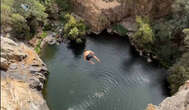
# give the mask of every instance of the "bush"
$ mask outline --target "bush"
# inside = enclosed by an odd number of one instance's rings
[[[189,25],[189,4],[188,0],[175,0],[172,6],[172,13],[169,15],[159,20],[154,21],[152,25],[152,28],[155,35],[154,48],[154,53],[156,53],[159,57],[164,65],[170,66],[174,64],[178,58],[182,56],[183,52],[183,50],[184,44],[183,46],[184,35],[182,31],[183,29],[188,27]]]
[[[33,34],[35,34],[39,27],[41,27],[44,25],[47,18],[47,14],[45,13],[45,9],[44,5],[39,2],[41,1],[35,0],[2,0],[1,3],[2,3],[1,12],[2,19],[1,24],[2,26],[6,27],[7,25],[13,27],[14,35],[19,37],[22,38],[26,37],[27,36],[33,36]]]
[[[170,84],[171,93],[173,94],[177,92],[180,86],[184,84],[185,82],[185,81],[189,80],[189,59],[188,61],[189,56],[189,52],[188,52],[184,54],[179,61],[180,62],[177,62],[174,66],[169,69],[171,70],[169,70],[171,74],[169,75],[168,80],[168,81]]]
[[[25,18],[25,19],[30,18],[33,16],[34,16],[36,20],[41,21],[45,21],[47,17],[47,14],[45,12],[45,7],[37,0],[17,0],[14,2],[13,9],[14,7],[14,12],[19,14]]]
[[[11,22],[11,14],[13,14],[12,6],[14,1],[15,0],[1,0],[1,25],[9,25]]]
[[[72,8],[70,1],[71,0],[55,0],[57,4],[58,4],[61,9],[61,11],[68,12],[70,12]]]
[[[117,24],[113,26],[112,29],[117,32],[122,36],[128,35],[127,34],[128,30],[124,28],[121,24]]]
[[[148,18],[143,17],[143,18],[139,16],[137,16],[136,19],[136,21],[138,25],[138,29],[136,33],[132,36],[132,38],[135,43],[137,47],[144,49],[146,49],[146,51],[150,51],[151,50],[150,48],[154,41],[154,35],[148,19]]]
[[[47,32],[45,32],[43,31],[40,36],[42,38],[40,39],[44,39],[47,35]]]
[[[79,21],[76,20],[72,15],[68,14],[65,15],[66,24],[64,26],[64,38],[66,38],[72,41],[77,41],[75,42],[80,43],[84,41],[84,36],[86,32],[86,27],[82,21],[81,20]]]
[[[186,34],[184,42],[185,46],[185,52],[176,64],[172,65],[174,66],[169,69],[169,70],[171,74],[169,75],[168,80],[170,84],[171,93],[173,94],[177,92],[178,88],[185,83],[185,81],[189,80],[189,58],[188,60],[189,56],[189,47],[188,49],[189,45],[189,29],[184,29],[183,33],[184,32]]]

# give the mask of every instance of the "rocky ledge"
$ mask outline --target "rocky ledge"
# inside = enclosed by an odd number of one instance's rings
[[[46,66],[33,49],[27,46],[23,43],[16,42],[8,38],[5,38],[1,36],[1,66],[0,64],[1,70],[0,68],[1,74],[1,110],[49,110],[46,102],[43,97],[42,92],[42,90],[47,79],[48,73]]]
[[[182,86],[181,86],[179,90],[174,96],[166,98],[159,106],[154,106],[156,105],[149,104],[146,110],[189,110],[189,80]]]

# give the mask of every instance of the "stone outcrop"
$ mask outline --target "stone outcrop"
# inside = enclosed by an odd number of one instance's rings
[[[5,38],[1,37],[1,57],[2,57],[10,61],[11,60],[19,61],[23,59],[27,56],[22,50],[21,48],[16,48],[18,45],[13,41],[7,38]]]
[[[47,36],[42,40],[40,47],[43,48],[45,44],[53,45],[56,44],[56,40],[57,42],[56,38],[57,34],[53,32],[49,32]]]
[[[171,9],[171,5],[173,0],[71,0],[73,5],[74,12],[80,16],[90,25],[93,32],[100,32],[104,29],[107,28],[114,23],[118,22],[125,18],[130,17],[134,17],[137,15],[142,15],[149,16],[152,18],[159,18],[159,17],[167,15],[170,11]]]
[[[174,96],[166,98],[159,106],[154,106],[156,105],[149,104],[146,110],[189,110],[189,81],[187,81],[185,85],[181,86],[179,90]]]
[[[48,74],[46,66],[32,48],[30,48],[23,43],[17,43],[12,40],[8,38],[1,37],[1,71],[0,69],[1,75],[1,110],[49,110],[45,100],[44,99],[42,94],[42,90]]]

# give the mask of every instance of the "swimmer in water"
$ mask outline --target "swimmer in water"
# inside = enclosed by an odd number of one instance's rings
[[[100,59],[96,57],[93,51],[89,50],[84,50],[84,60],[87,61],[92,64],[96,64],[90,59],[94,58],[95,59],[99,62],[100,62]]]

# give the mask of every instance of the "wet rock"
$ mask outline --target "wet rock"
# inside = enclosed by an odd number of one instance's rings
[[[57,38],[53,37],[53,34],[48,36],[44,39],[48,44],[53,45],[56,43],[56,39]]]
[[[57,34],[53,32],[48,32],[48,34],[42,41],[40,45],[40,48],[42,48],[47,44],[52,45],[56,44],[57,41],[56,36]]]

